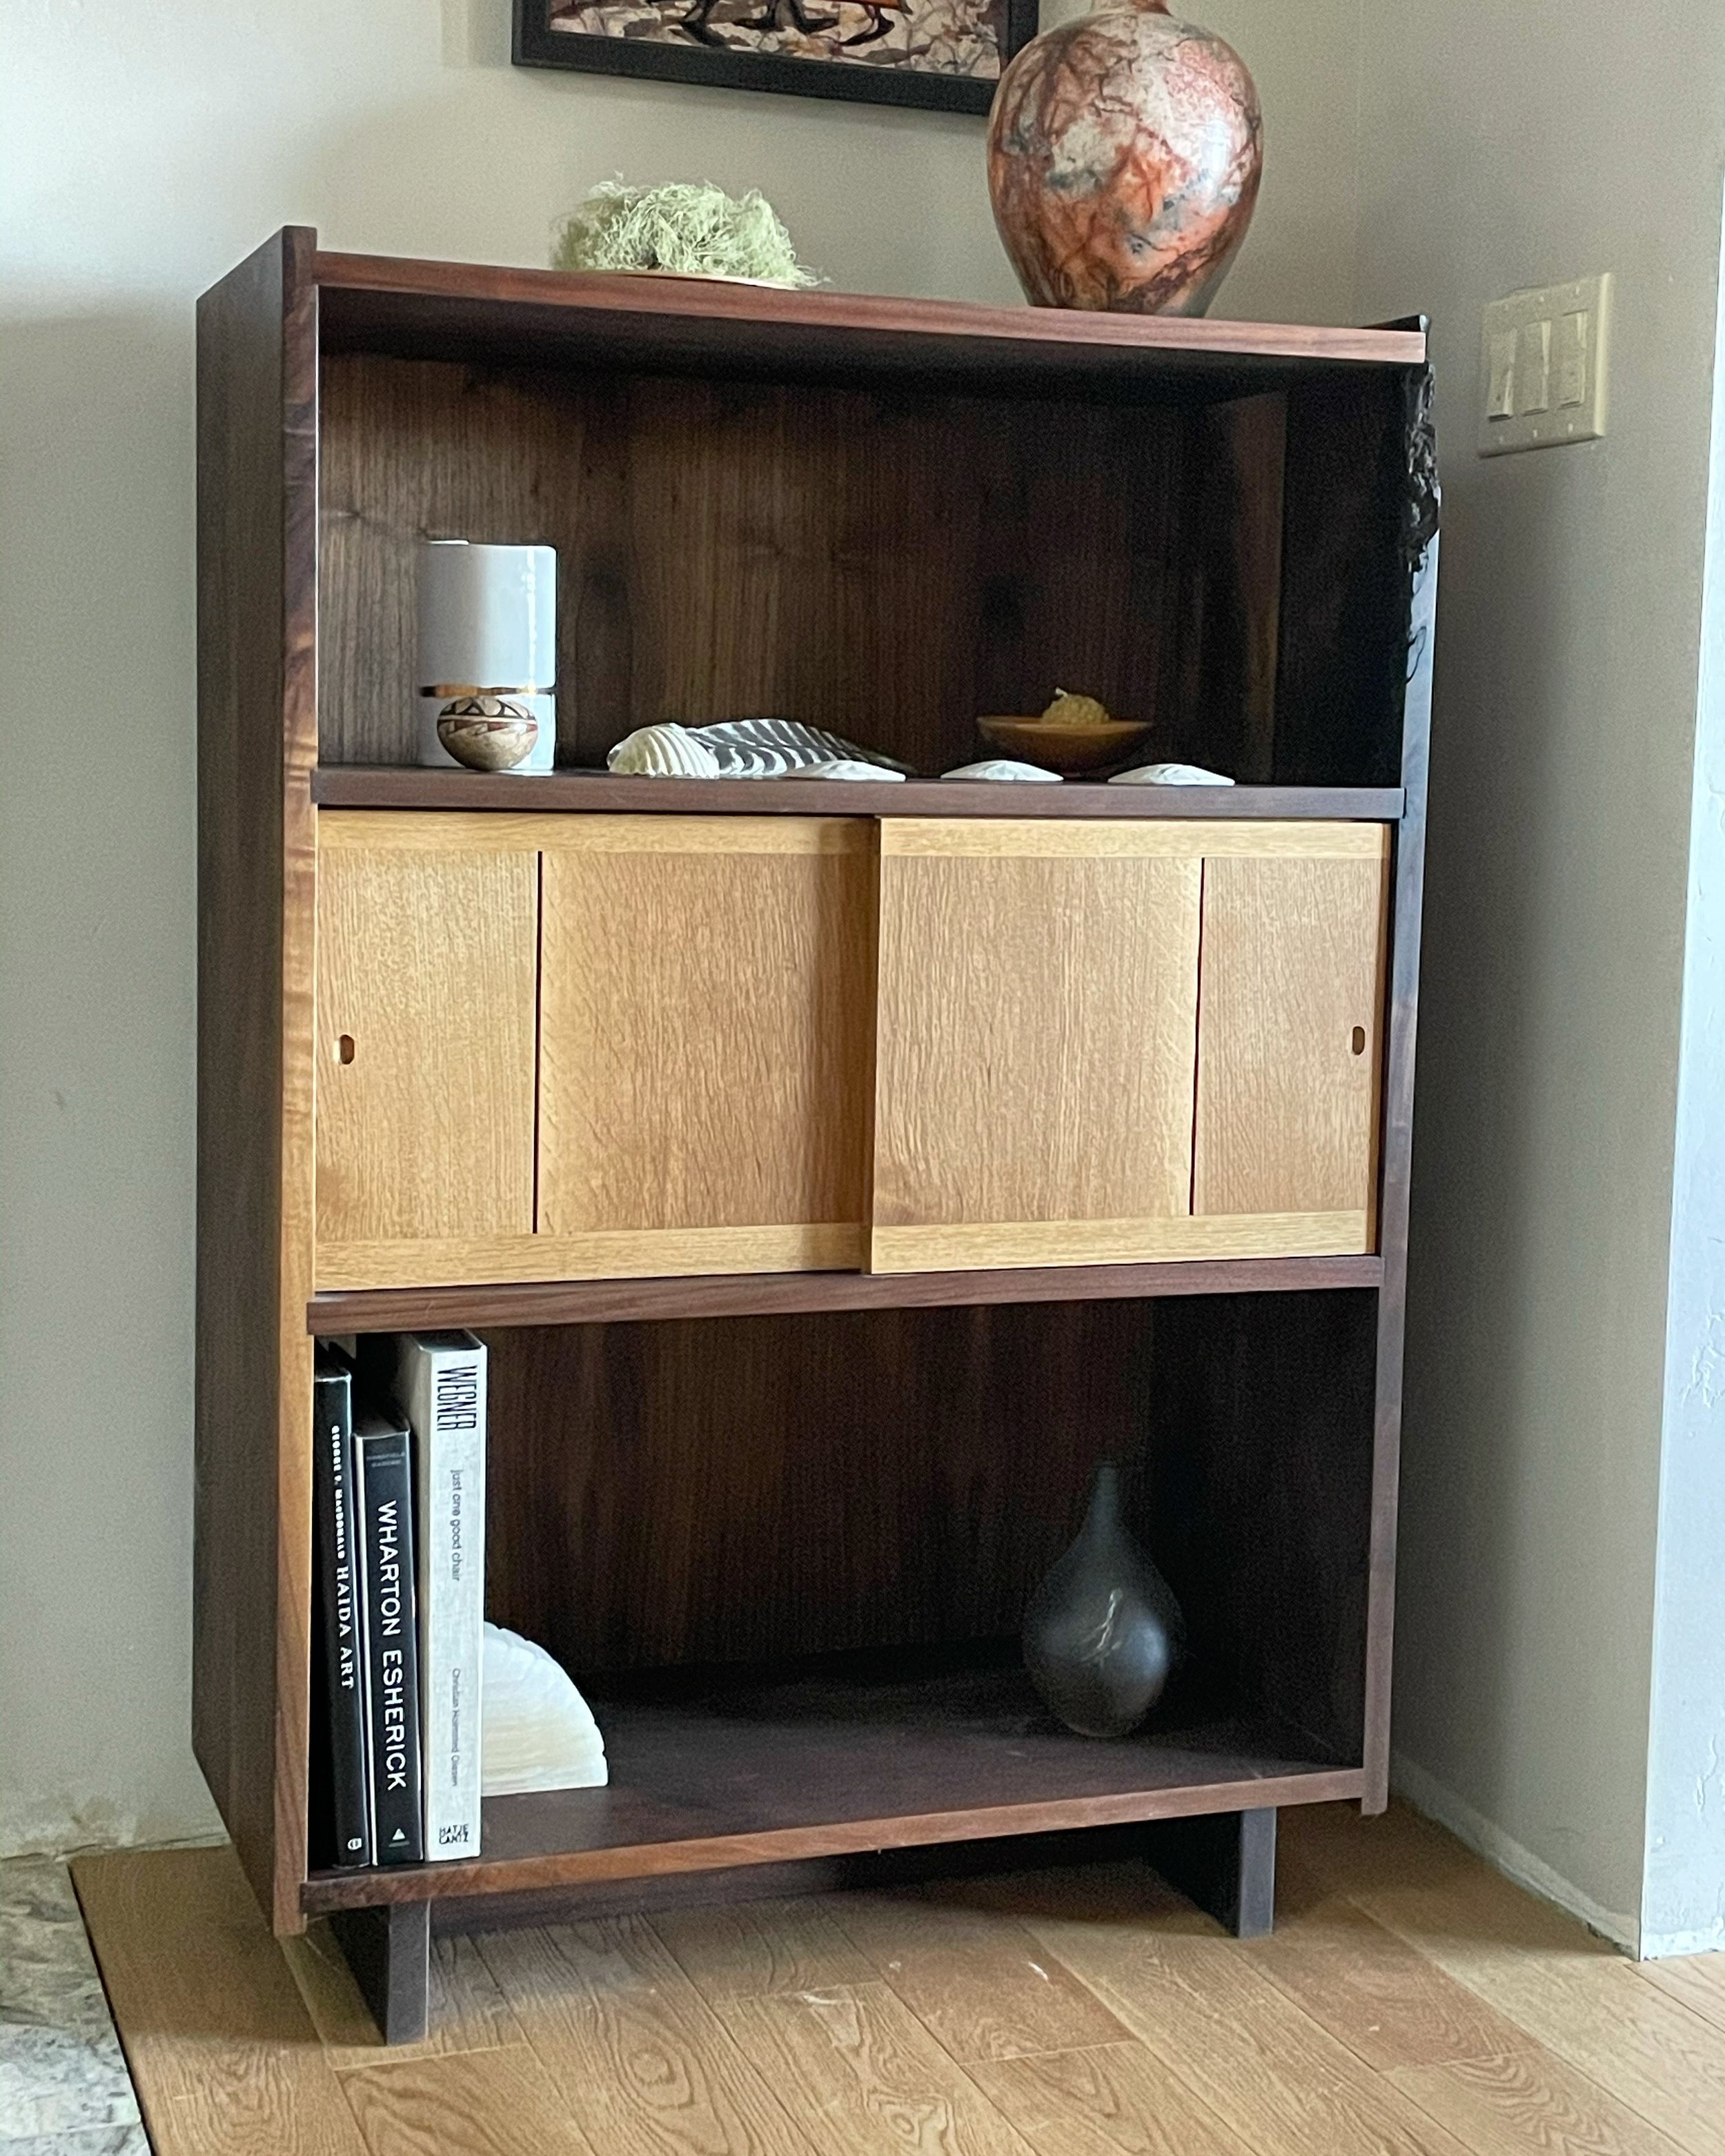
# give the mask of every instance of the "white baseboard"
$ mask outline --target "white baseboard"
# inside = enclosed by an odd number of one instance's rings
[[[1391,1787],[1414,1808],[1444,1828],[1520,1886],[1556,1905],[1632,1956],[1639,1958],[1642,1952],[1637,1917],[1604,1908],[1413,1761],[1398,1753],[1392,1758]],[[1675,1951],[1661,1943],[1655,1952]]]

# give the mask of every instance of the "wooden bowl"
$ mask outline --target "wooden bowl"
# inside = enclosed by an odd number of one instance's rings
[[[978,717],[977,727],[985,740],[1008,756],[1037,764],[1070,778],[1100,771],[1124,762],[1146,739],[1152,730],[1148,723],[1116,720],[1081,725],[1059,724],[1038,717],[991,716]]]
[[[437,733],[442,747],[459,764],[477,771],[499,771],[516,768],[531,752],[538,736],[538,721],[533,716],[493,698],[468,700],[467,705],[446,710],[438,721]]]

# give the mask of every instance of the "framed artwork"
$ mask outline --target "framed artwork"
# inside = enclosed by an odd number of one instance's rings
[[[987,114],[1004,64],[1036,31],[1038,0],[514,0],[514,58],[517,64],[558,67],[818,96]]]

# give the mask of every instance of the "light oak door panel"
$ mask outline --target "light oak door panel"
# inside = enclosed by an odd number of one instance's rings
[[[1373,1246],[1384,948],[1389,889],[1388,833],[1368,826],[1379,843],[1372,856],[1300,859],[1270,854],[1205,861],[1194,1199],[1194,1216],[1308,1220],[1324,1250],[1368,1250]]]
[[[876,1271],[1098,1262],[1174,1255],[1189,1214],[1201,867],[1197,849],[1171,850],[1165,830],[1140,824],[1060,824],[903,819],[881,828],[880,993],[871,1264]]]
[[[870,1098],[873,1058],[875,863],[874,826],[860,819],[651,816],[568,818],[547,839],[543,871],[539,1233],[561,1276],[814,1270],[859,1265],[864,1258]]]
[[[363,1286],[414,1277],[404,1246],[427,1240],[532,1234],[538,870],[534,854],[490,849],[458,819],[444,819],[442,845],[396,848],[388,813],[324,814],[320,823],[317,927],[316,1208],[319,1286]]]

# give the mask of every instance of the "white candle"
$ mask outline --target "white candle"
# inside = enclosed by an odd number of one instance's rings
[[[418,669],[415,688],[419,762],[449,767],[454,763],[438,739],[437,721],[448,704],[475,696],[495,696],[535,717],[539,732],[530,755],[516,769],[541,773],[554,767],[556,737],[556,552],[550,547],[479,544],[454,538],[422,542],[418,567]]]

